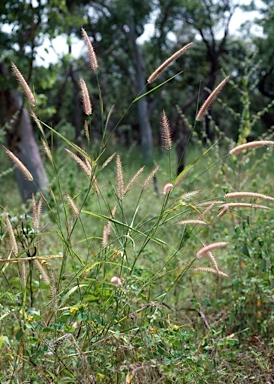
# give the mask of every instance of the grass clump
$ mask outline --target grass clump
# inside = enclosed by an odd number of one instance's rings
[[[172,145],[167,114],[162,112],[162,136],[167,155],[161,157],[151,170],[142,166],[134,170],[122,151],[105,156],[105,145],[108,140],[107,124],[102,126],[101,152],[96,157],[87,134],[87,143],[81,148],[55,130],[36,119],[42,128],[43,145],[49,164],[51,184],[49,194],[34,196],[22,214],[14,214],[5,207],[1,216],[1,296],[0,315],[1,383],[17,382],[48,383],[207,383],[217,382],[258,383],[271,379],[273,364],[270,330],[273,325],[272,297],[273,279],[271,228],[273,217],[267,183],[263,185],[263,192],[232,192],[243,186],[243,169],[246,161],[234,155],[245,156],[242,151],[253,147],[242,144],[221,162],[215,143],[199,154],[179,176],[172,174]],[[91,66],[98,80],[98,64],[95,53],[84,30],[83,36],[89,50]],[[90,115],[92,111],[87,85],[80,79],[85,114]],[[56,153],[50,146],[45,131],[57,136],[65,144]],[[200,113],[204,116],[220,89],[219,85]],[[257,166],[257,158],[248,161],[248,176]],[[254,189],[260,182],[258,173],[251,184],[245,178],[245,184]],[[28,176],[27,169],[8,152],[14,163]],[[245,197],[245,203],[226,201],[232,198]],[[259,198],[264,198],[269,205],[257,204]],[[90,129],[85,121],[85,133]],[[103,103],[101,93],[99,103]]]

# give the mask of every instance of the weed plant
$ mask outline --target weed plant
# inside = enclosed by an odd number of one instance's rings
[[[174,158],[168,118],[164,111],[161,119],[163,144],[166,152],[151,169],[132,167],[132,158],[136,159],[134,149],[127,155],[124,150],[109,154],[110,134],[107,130],[111,112],[104,116],[103,99],[99,91],[102,114],[102,140],[99,152],[92,144],[92,107],[87,86],[82,78],[80,83],[86,120],[84,129],[86,141],[81,148],[53,128],[45,125],[31,112],[41,131],[43,147],[48,163],[47,167],[51,182],[49,193],[39,192],[30,202],[29,207],[11,209],[2,201],[3,209],[0,225],[1,267],[0,342],[1,354],[0,383],[252,383],[273,382],[273,285],[273,219],[270,175],[263,170],[263,164],[271,161],[273,140],[271,132],[248,148],[239,146],[246,142],[250,118],[247,113],[247,93],[243,99],[243,111],[237,154],[222,153],[225,147],[232,149],[236,145],[226,138],[204,146],[195,134],[195,122],[190,142],[195,145],[194,158],[179,176],[172,174]],[[197,120],[201,120],[225,83],[232,80],[226,78],[212,93],[198,112]],[[98,65],[95,53],[84,30],[84,39],[88,47],[91,65],[99,85]],[[13,64],[13,69],[31,104],[34,97],[17,68]],[[28,170],[10,152],[6,151],[17,167],[31,180]],[[64,145],[56,149],[49,146],[49,135],[58,137]],[[177,53],[154,72],[158,75],[177,57]],[[212,126],[221,137],[218,127],[211,121]],[[160,187],[160,197],[155,187]]]

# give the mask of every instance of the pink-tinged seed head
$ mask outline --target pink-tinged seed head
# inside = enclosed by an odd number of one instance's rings
[[[168,183],[164,185],[163,192],[164,195],[168,194],[173,188],[175,186],[171,183]]]
[[[117,276],[113,276],[110,281],[112,281],[110,282],[116,285],[122,285],[122,283],[121,279]]]

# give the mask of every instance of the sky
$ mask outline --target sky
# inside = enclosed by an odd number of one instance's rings
[[[64,36],[59,36],[50,42],[49,39],[46,39],[43,45],[37,49],[37,57],[36,59],[37,65],[48,65],[51,63],[56,63],[64,54],[68,53],[68,47]],[[235,12],[232,18],[230,25],[230,33],[237,34],[241,34],[241,26],[244,22],[253,20],[258,14],[256,11],[243,13],[238,7]],[[84,43],[75,37],[72,40],[72,53],[73,57],[79,57],[81,52],[83,51]],[[144,34],[137,39],[140,44],[149,39],[153,35],[154,31],[153,23],[148,23],[145,27]],[[253,33],[258,34],[262,33],[258,26],[254,26],[252,30]],[[250,3],[250,0],[240,0],[237,2],[241,5],[245,5]],[[259,6],[260,0],[255,1]]]

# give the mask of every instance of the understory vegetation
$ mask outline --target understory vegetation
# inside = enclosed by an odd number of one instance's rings
[[[261,115],[248,116],[249,95],[243,92],[242,112],[239,116],[239,137],[236,143],[224,136],[211,118],[210,123],[217,140],[209,141],[201,133],[203,124],[193,118],[186,153],[186,168],[176,176],[176,158],[166,114],[160,115],[163,149],[154,152],[154,162],[144,167],[138,147],[126,148],[113,144],[108,126],[112,110],[103,110],[104,89],[92,103],[100,103],[102,114],[102,129],[100,146],[92,140],[92,112],[87,88],[83,79],[81,83],[86,118],[81,148],[57,130],[45,124],[31,111],[40,132],[41,145],[50,183],[49,191],[39,193],[26,205],[22,206],[10,169],[9,157],[31,182],[31,177],[22,163],[7,150],[1,149],[0,159],[8,171],[1,174],[2,184],[0,230],[1,263],[0,312],[0,383],[208,383],[274,383],[273,247],[273,133],[271,129],[255,142],[247,143],[253,121]],[[217,92],[213,96],[197,120],[203,119]],[[91,62],[99,87],[100,82],[93,56]],[[226,86],[237,87],[226,77]],[[231,113],[223,105],[223,115]]]

